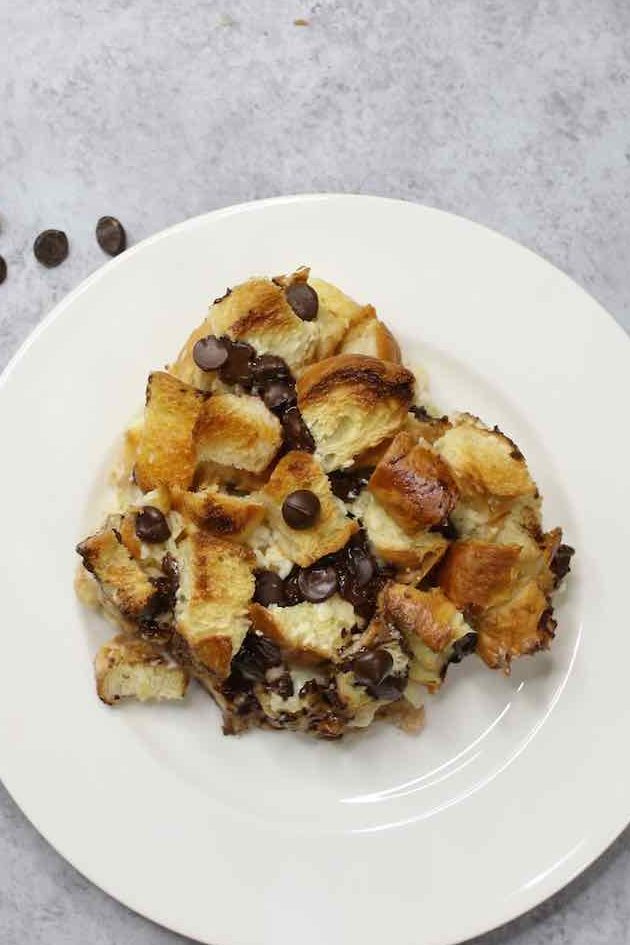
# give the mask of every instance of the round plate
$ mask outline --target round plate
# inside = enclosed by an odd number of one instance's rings
[[[627,557],[630,529],[625,513],[629,451],[622,411],[630,401],[630,344],[622,331],[585,292],[537,256],[485,228],[436,210],[384,199],[325,195],[263,201],[209,214],[159,234],[110,262],[61,303],[28,341],[3,375],[0,391],[3,495],[3,682],[0,692],[0,762],[8,789],[38,829],[81,872],[128,906],[181,933],[216,945],[320,945],[352,942],[448,945],[498,925],[541,901],[585,868],[626,825],[630,811],[627,676]],[[511,677],[488,671],[475,656],[452,668],[442,693],[427,700],[427,726],[417,738],[383,725],[333,744],[288,734],[257,732],[235,739],[221,735],[218,710],[197,688],[182,705],[104,707],[95,696],[90,659],[112,630],[77,603],[72,592],[76,542],[93,525],[113,447],[126,423],[142,403],[147,373],[172,358],[213,297],[253,273],[276,274],[302,264],[375,307],[400,339],[407,362],[428,369],[435,404],[471,410],[511,435],[524,451],[545,498],[545,524],[563,524],[567,541],[578,547],[574,569],[558,608],[559,630],[552,651],[516,663]]]

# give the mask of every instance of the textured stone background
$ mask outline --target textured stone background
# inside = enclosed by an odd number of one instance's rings
[[[309,0],[185,0],[31,0],[27,3],[0,0],[2,118],[0,126],[0,251],[9,263],[9,279],[0,289],[0,368],[51,306],[105,260],[92,236],[95,220],[105,212],[121,217],[133,242],[190,215],[243,200],[284,193],[329,190],[393,195],[448,209],[492,226],[538,251],[578,280],[630,330],[630,3],[626,0]],[[0,799],[0,941],[5,945],[173,945],[184,941],[125,910],[82,878],[47,846],[5,794]],[[583,877],[529,915],[477,941],[477,945],[625,945],[630,942],[630,835],[628,831]],[[64,228],[71,238],[71,256],[58,270],[45,271],[29,251],[35,234],[46,226]],[[292,25],[299,16],[310,19],[308,28]]]

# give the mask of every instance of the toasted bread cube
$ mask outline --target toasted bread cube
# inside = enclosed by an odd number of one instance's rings
[[[395,437],[387,452],[376,468],[369,482],[368,487],[388,513],[406,533],[413,534],[422,529],[437,525],[444,521],[454,508],[458,495],[458,490],[448,467],[441,457],[426,445],[416,444],[411,434],[401,432]]]
[[[251,604],[250,615],[254,628],[277,643],[280,647],[293,655],[299,655],[306,660],[337,659],[344,644],[344,636],[358,621],[351,604],[341,598],[337,593],[322,603],[303,602],[290,607],[280,607],[276,604],[265,607],[257,603]]]
[[[508,672],[513,658],[534,653],[539,650],[548,648],[554,635],[555,622],[552,618],[548,598],[535,581],[528,581],[506,602],[483,612],[476,622],[478,633],[477,652],[490,668],[500,668]]]
[[[207,395],[164,372],[154,372],[149,376],[144,424],[140,432],[135,469],[135,479],[144,493],[162,485],[177,485],[186,489],[192,481],[195,470],[196,457],[192,439],[192,435],[199,413]]]
[[[287,301],[282,287],[267,279],[254,278],[236,287],[220,301],[215,302],[210,311],[208,322],[212,333],[218,337],[226,335],[232,339],[246,342],[253,346],[258,354],[271,353],[284,359],[292,370],[298,369],[314,357],[318,331],[312,322],[303,321],[294,312]]]
[[[249,627],[248,608],[254,592],[253,568],[256,560],[250,549],[199,530],[190,532],[178,545],[180,581],[175,610],[175,631],[186,644],[193,667],[210,671],[220,678],[228,676],[231,660],[241,645]]]
[[[492,430],[485,427],[477,418],[464,414],[453,420],[453,426],[435,442],[435,448],[449,465],[462,495],[488,494],[493,496],[515,498],[521,496],[534,496],[537,488],[530,475],[524,458],[513,442],[496,428]]]
[[[370,306],[365,306],[364,316],[347,331],[338,350],[342,354],[357,354],[370,356],[394,363],[401,363],[401,353],[399,345],[386,325],[377,318],[375,310]]]
[[[112,705],[124,698],[134,698],[141,701],[154,700],[158,701],[183,699],[188,685],[188,676],[185,670],[168,659],[158,647],[151,643],[119,634],[99,649],[95,661],[95,672],[97,691],[100,699],[108,705]]]
[[[412,572],[414,581],[419,581],[443,556],[448,546],[448,542],[440,533],[424,530],[420,530],[413,535],[409,535],[404,531],[370,492],[366,490],[355,503],[354,510],[361,518],[375,552],[386,561],[393,564],[398,568],[407,569]]]
[[[245,540],[262,521],[265,515],[265,506],[249,496],[242,497],[223,493],[216,486],[212,486],[194,493],[174,487],[172,494],[173,506],[185,519],[193,522],[200,528],[215,536],[240,540]]]
[[[409,672],[410,680],[425,684],[430,691],[438,690],[442,682],[449,662],[453,655],[455,642],[465,637],[474,636],[474,632],[457,609],[439,589],[433,588],[426,592],[390,581],[380,595],[378,609],[380,618],[403,633],[413,656]]]
[[[318,340],[315,360],[326,358],[338,352],[340,346],[350,329],[358,322],[375,316],[373,307],[360,305],[335,286],[320,279],[311,278],[308,284],[317,292],[319,305],[317,318],[315,322],[318,330]]]
[[[106,526],[103,530],[87,538],[77,546],[77,551],[83,560],[83,565],[96,579],[105,598],[125,620],[135,622],[152,615],[159,595],[157,589],[150,581],[140,566],[121,542],[119,535],[114,528]]]
[[[282,555],[303,567],[311,564],[323,556],[341,549],[358,529],[357,524],[346,515],[343,503],[333,495],[328,478],[313,455],[300,451],[292,451],[284,456],[276,466],[268,482],[259,495],[267,506],[267,518],[275,541]],[[285,521],[282,514],[282,506],[287,496],[296,490],[311,490],[320,500],[320,513],[311,528],[301,530],[292,529]]]
[[[270,464],[282,442],[281,424],[258,397],[227,393],[212,396],[203,404],[197,419],[193,435],[198,462],[209,462],[237,468],[256,473],[261,472]]]
[[[521,550],[519,545],[503,545],[473,540],[461,540],[451,544],[440,567],[439,576],[440,586],[449,599],[460,609],[472,606],[484,608],[489,606],[510,594],[517,576],[518,563]]]
[[[404,367],[361,355],[337,355],[312,365],[304,370],[297,384],[299,409],[316,443],[317,451],[326,472],[350,465],[354,457],[395,433],[404,422],[413,394],[414,377]]]

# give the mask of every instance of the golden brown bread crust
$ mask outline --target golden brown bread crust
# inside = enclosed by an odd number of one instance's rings
[[[359,498],[355,504],[356,511],[361,517],[371,544],[378,555],[386,561],[408,572],[406,580],[415,584],[435,566],[445,553],[449,542],[439,533],[421,529],[411,536],[404,531],[377,500],[371,492],[366,491]]]
[[[273,533],[273,538],[285,557],[301,566],[307,566],[323,556],[334,552],[343,547],[358,528],[357,523],[347,516],[341,503],[332,493],[329,481],[320,464],[312,454],[299,451],[290,451],[279,461],[260,495],[267,508],[267,518]],[[291,529],[284,520],[282,513],[283,502],[290,493],[304,489],[311,490],[320,500],[320,513],[312,527],[302,530]]]
[[[376,317],[376,312],[372,306],[365,306],[363,316],[347,331],[339,348],[339,353],[346,354],[352,353],[372,356],[393,363],[401,363],[402,359],[399,345],[385,324]]]
[[[477,652],[490,668],[500,668],[508,671],[513,658],[534,653],[539,650],[548,648],[554,635],[555,622],[551,617],[548,598],[533,580],[523,586],[505,603],[487,610],[475,621],[478,637]]]
[[[452,621],[457,609],[439,589],[434,588],[425,592],[413,587],[388,581],[379,598],[379,613],[385,622],[408,634],[412,634],[417,637],[434,652],[441,652],[451,643],[453,635]]]
[[[446,595],[460,610],[471,606],[484,608],[490,606],[511,592],[517,573],[517,567],[521,550],[518,545],[504,545],[474,540],[461,540],[451,544],[440,566],[439,573],[439,584]]]
[[[458,490],[448,467],[438,454],[425,445],[416,445],[411,434],[402,432],[395,437],[385,455],[376,468],[368,484],[369,488],[386,510],[407,533],[412,534],[421,529],[442,523],[452,511],[458,498]]]
[[[381,401],[392,399],[399,405],[405,405],[405,414],[412,400],[414,381],[413,374],[402,366],[364,355],[348,354],[340,354],[323,360],[311,365],[302,372],[297,386],[299,407],[302,410],[331,394],[336,395],[342,389],[346,390],[353,398],[367,406],[372,406]]]
[[[189,680],[185,670],[168,659],[159,647],[148,641],[119,634],[100,648],[96,656],[94,665],[97,691],[100,699],[110,706],[124,698],[134,697],[143,701],[149,700],[180,699],[185,695]]]
[[[270,464],[282,442],[281,426],[278,420],[258,397],[226,393],[212,396],[205,401],[198,414],[193,433],[197,462],[210,462],[234,467],[255,473],[262,472]]]
[[[283,358],[294,371],[312,358],[315,351],[317,332],[312,323],[302,321],[293,311],[287,301],[282,287],[267,279],[255,278],[235,287],[228,295],[212,306],[208,321],[212,333],[219,337],[225,335],[234,340],[244,341],[252,345],[259,354],[270,352]]]
[[[148,379],[144,425],[140,431],[135,468],[135,479],[144,493],[164,484],[187,488],[192,481],[195,470],[196,458],[192,435],[200,411],[207,397],[205,393],[187,385],[166,372],[153,372]]]
[[[83,560],[83,565],[96,579],[104,596],[125,619],[136,622],[151,614],[158,597],[158,592],[137,563],[122,544],[118,535],[113,528],[107,527],[101,531],[87,538],[77,546],[77,551]]]
[[[189,647],[192,659],[221,678],[228,674],[231,660],[240,647],[249,626],[248,609],[254,590],[253,570],[256,559],[250,549],[227,540],[215,537],[200,530],[192,530],[179,544],[177,553],[180,575],[180,583],[175,610],[175,631]]]
[[[473,496],[482,494],[511,499],[523,496],[534,496],[537,488],[530,475],[523,456],[513,442],[496,428],[489,430],[474,416],[463,414],[452,420],[452,426],[435,443],[435,447],[448,464],[463,496]]]
[[[242,497],[229,495],[220,491],[215,486],[194,492],[187,491],[175,486],[172,492],[173,507],[187,520],[193,521],[196,525],[214,536],[244,541],[263,520],[265,513],[264,505],[248,496]]]
[[[402,366],[361,355],[346,354],[331,357],[306,368],[299,379],[297,387],[298,405],[315,441],[318,453],[326,471],[349,465],[356,456],[393,435],[404,422],[413,396],[414,376]]]
[[[304,602],[288,607],[279,607],[275,605],[266,608],[258,603],[251,604],[249,613],[253,628],[275,642],[295,660],[306,664],[323,660],[337,660],[346,634],[355,624],[357,619],[352,606],[338,595],[334,595],[321,603]]]

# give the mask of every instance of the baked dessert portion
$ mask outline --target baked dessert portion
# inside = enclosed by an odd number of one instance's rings
[[[549,647],[555,633],[552,594],[569,569],[573,549],[562,543],[562,530],[543,531],[540,494],[521,452],[509,437],[470,414],[438,415],[426,402],[426,391],[402,361],[399,344],[374,310],[302,268],[290,275],[250,279],[215,300],[204,322],[193,330],[172,366],[149,374],[144,412],[126,432],[121,457],[113,473],[117,501],[105,521],[76,547],[81,559],[75,587],[84,604],[99,609],[116,628],[116,636],[100,648],[95,661],[97,692],[103,702],[182,700],[192,677],[207,690],[222,711],[224,732],[233,734],[257,727],[295,730],[333,739],[382,718],[412,733],[422,727],[426,697],[444,685],[449,667],[475,651],[488,667],[509,672],[512,660]]]

